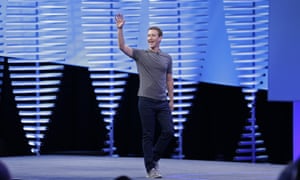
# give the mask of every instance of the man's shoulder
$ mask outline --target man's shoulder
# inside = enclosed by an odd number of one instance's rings
[[[147,51],[145,49],[137,48],[131,48],[135,51]]]
[[[170,54],[164,51],[160,51],[160,54],[167,56],[170,56]]]
[[[170,59],[172,59],[171,55],[169,53],[162,51],[161,50],[160,55],[166,57]]]
[[[147,50],[138,48],[132,48],[134,53],[139,53],[137,54],[146,53]]]
[[[146,55],[146,50],[137,48],[132,48],[133,50],[133,57],[132,55],[133,59],[137,60],[140,59],[142,59],[145,55],[146,57],[145,53]]]

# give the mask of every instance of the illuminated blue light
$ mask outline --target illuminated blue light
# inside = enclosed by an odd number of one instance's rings
[[[61,61],[65,58],[67,46],[66,37],[68,26],[66,1],[47,1],[42,0],[37,2],[31,1],[13,0],[15,1],[8,0],[1,11],[4,12],[5,23],[3,25],[5,28],[4,38],[6,43],[3,47],[3,54],[13,58],[8,58],[10,77],[12,80],[13,91],[19,112],[25,135],[31,148],[31,152],[39,155],[45,131],[47,130],[47,125],[50,121],[49,118],[52,114],[52,110],[55,106],[53,103],[59,90],[58,87],[62,75],[63,65],[47,65],[47,63],[52,63],[57,61]]]
[[[256,93],[263,85],[267,84],[266,80],[268,53],[268,0],[242,1],[238,1],[224,0],[225,20],[228,36],[231,47],[231,53],[234,62],[237,66],[236,69],[238,72],[239,84],[242,88],[242,91],[245,95],[244,99],[247,101],[247,106],[250,112],[250,116],[247,120],[248,125],[245,126],[245,131],[241,136],[241,140],[239,143],[239,147],[236,151],[237,155],[233,158],[238,161],[249,161],[253,162],[260,161],[264,161],[269,157],[265,155],[266,149],[264,146],[264,142],[261,138],[261,133],[258,132],[258,125],[256,125],[256,111],[255,107],[256,99]]]

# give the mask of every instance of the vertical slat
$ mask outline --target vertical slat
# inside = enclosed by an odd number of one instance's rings
[[[81,10],[82,16],[81,16],[85,58],[89,64],[90,75],[100,110],[101,115],[105,118],[102,120],[106,123],[107,137],[105,141],[105,147],[101,150],[110,156],[119,156],[115,154],[116,148],[114,142],[114,126],[115,116],[119,106],[119,102],[124,91],[124,86],[128,75],[125,71],[129,69],[128,62],[132,61],[131,60],[119,58],[121,53],[118,49],[116,42],[116,36],[115,21],[114,17],[120,4],[114,1],[109,1],[105,2],[89,0],[83,0],[81,3]],[[137,5],[132,7],[138,7]]]
[[[4,53],[13,58],[8,59],[9,68],[13,89],[17,106],[25,134],[32,153],[39,155],[42,144],[53,109],[55,105],[55,100],[59,90],[58,88],[62,74],[63,66],[54,63],[64,59],[66,54],[67,18],[67,5],[66,1],[59,1],[55,0],[49,1],[44,0],[36,1],[7,0],[4,29],[5,44]]]
[[[224,0],[225,20],[229,40],[231,47],[231,52],[233,59],[237,66],[238,76],[242,90],[245,95],[245,99],[247,103],[247,107],[249,108],[250,116],[247,120],[241,139],[238,146],[234,160],[241,161],[249,161],[254,162],[267,160],[266,150],[262,136],[256,123],[256,94],[262,84],[266,83],[268,56],[268,1],[264,0],[252,0],[238,1]]]

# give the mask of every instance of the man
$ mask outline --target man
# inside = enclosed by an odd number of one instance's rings
[[[148,36],[147,38],[149,47],[147,50],[143,50],[129,47],[125,44],[123,33],[123,28],[125,21],[122,15],[118,14],[115,18],[118,31],[118,43],[120,50],[130,57],[134,59],[136,63],[139,76],[138,104],[138,108],[141,120],[143,141],[144,162],[148,178],[162,178],[158,168],[158,162],[173,136],[174,132],[171,112],[173,109],[173,88],[172,65],[172,60],[171,56],[165,53],[160,50],[160,44],[163,34],[159,27],[150,27],[148,30]],[[159,123],[161,131],[159,136],[156,142],[154,142],[156,123]],[[169,101],[167,100],[167,96],[169,97]]]

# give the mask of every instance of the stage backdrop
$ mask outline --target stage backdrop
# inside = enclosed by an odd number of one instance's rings
[[[268,96],[269,100],[276,101],[300,101],[300,85],[299,81],[300,73],[300,31],[300,23],[299,19],[300,15],[300,1],[294,0],[274,0],[270,2],[270,12],[269,45],[269,92]]]

